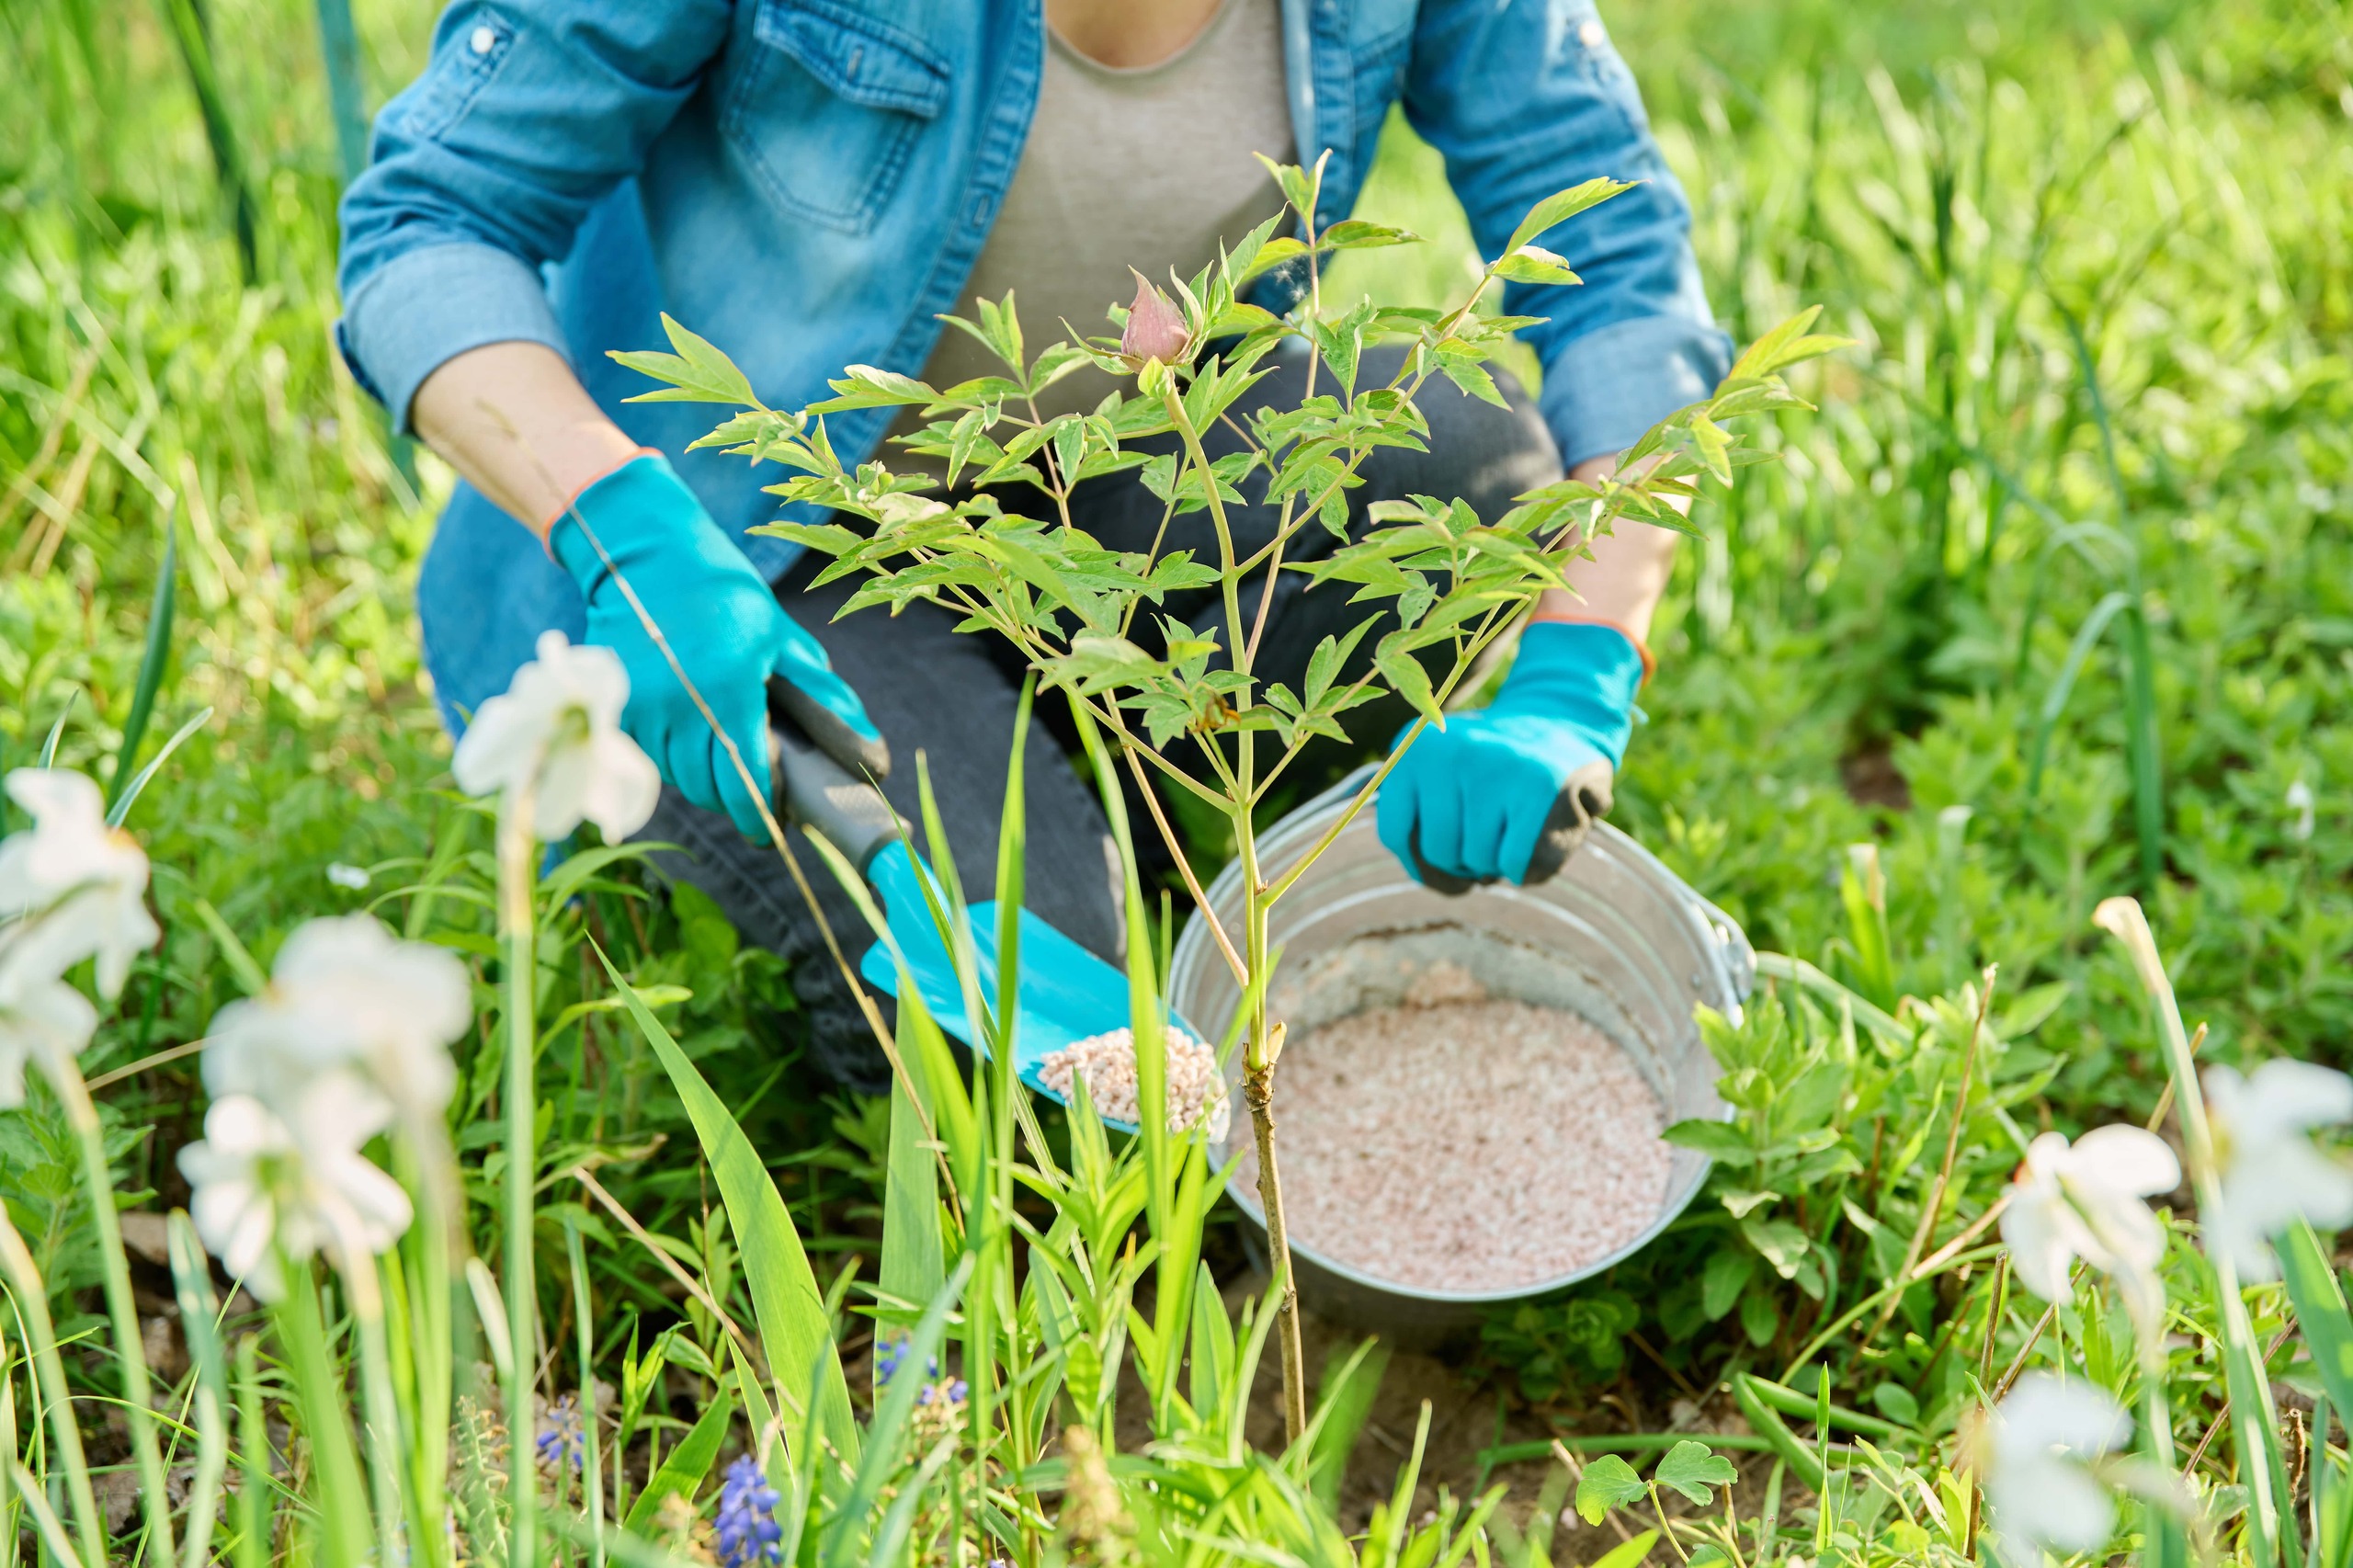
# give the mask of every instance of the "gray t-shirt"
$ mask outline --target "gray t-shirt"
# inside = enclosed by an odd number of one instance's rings
[[[1014,292],[1029,354],[1058,339],[1112,334],[1106,307],[1128,303],[1134,295],[1133,266],[1167,290],[1169,270],[1188,278],[1253,227],[1283,210],[1280,191],[1252,153],[1288,162],[1296,158],[1286,89],[1279,0],[1223,0],[1217,12],[1183,51],[1156,65],[1130,69],[1107,67],[1079,53],[1050,29],[1036,116],[1004,206],[954,313],[976,320],[975,300]],[[948,327],[923,373],[937,389],[1003,370],[995,358],[971,335]],[[1058,381],[1039,401],[1047,416],[1091,408],[1113,387],[1111,377],[1088,366]],[[919,468],[922,461],[893,447],[885,457],[895,467]],[[912,410],[896,426],[900,434],[921,426]]]

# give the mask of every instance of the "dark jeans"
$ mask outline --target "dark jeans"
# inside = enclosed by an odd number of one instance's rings
[[[1018,662],[990,635],[956,633],[957,615],[918,603],[893,617],[878,608],[833,619],[855,588],[849,581],[807,588],[822,562],[804,559],[779,586],[785,608],[817,637],[890,744],[894,767],[883,791],[904,816],[919,822],[917,757],[923,758],[968,897],[990,897],[1020,676]],[[687,853],[660,856],[660,869],[709,893],[747,940],[774,949],[794,965],[795,984],[810,1013],[812,1051],[821,1069],[851,1086],[876,1090],[888,1083],[881,1055],[790,878],[769,846],[743,841],[725,816],[691,807],[668,788],[642,837],[679,844]],[[1507,373],[1496,373],[1507,409],[1472,400],[1435,375],[1421,392],[1430,451],[1377,449],[1358,471],[1365,483],[1349,492],[1351,528],[1360,527],[1369,503],[1419,494],[1466,500],[1483,518],[1498,517],[1518,494],[1561,478],[1560,457],[1532,402]],[[1091,784],[1041,722],[1026,750],[1026,904],[1035,914],[1104,958],[1119,959],[1123,943],[1115,852]],[[1245,620],[1255,620],[1262,594],[1275,594],[1255,668],[1261,680],[1299,687],[1311,653],[1324,636],[1346,632],[1369,612],[1342,583],[1313,588],[1303,574],[1285,572],[1270,589],[1262,574],[1244,592]],[[1088,482],[1074,497],[1074,522],[1108,549],[1141,552],[1151,547],[1165,508],[1130,472]],[[835,933],[854,962],[872,937],[815,855],[800,856]],[[1245,427],[1253,408],[1295,406],[1305,392],[1305,358],[1289,357],[1254,388],[1229,415]],[[1265,478],[1256,474],[1243,488],[1254,503],[1227,513],[1245,558],[1272,539],[1279,508],[1256,503]],[[1383,744],[1408,715],[1393,699],[1353,710],[1343,722],[1366,749]],[[1190,549],[1199,562],[1217,561],[1215,532],[1205,510],[1173,520],[1163,550]],[[1163,609],[1200,629],[1222,625],[1215,590],[1176,597]],[[1404,350],[1388,347],[1365,353],[1358,384],[1381,384],[1399,369]],[[1313,522],[1292,537],[1288,559],[1313,559],[1336,547],[1331,532]],[[1203,436],[1211,458],[1240,449],[1239,436],[1222,425]],[[1358,669],[1369,663],[1378,627],[1358,644]],[[1173,436],[1144,446],[1173,450]],[[1137,819],[1139,835],[1154,834],[1148,819]],[[1040,721],[1061,699],[1040,703]]]

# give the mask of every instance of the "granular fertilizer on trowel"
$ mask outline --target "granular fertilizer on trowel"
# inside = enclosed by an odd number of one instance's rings
[[[1123,1027],[1081,1040],[1043,1058],[1039,1075],[1046,1086],[1067,1100],[1074,1095],[1074,1079],[1083,1079],[1097,1114],[1107,1119],[1134,1126],[1141,1117],[1132,1031]],[[1183,1131],[1207,1113],[1209,1136],[1213,1143],[1224,1140],[1230,1125],[1230,1100],[1218,1075],[1215,1052],[1207,1044],[1171,1026],[1165,1032],[1168,1119],[1171,1131]]]

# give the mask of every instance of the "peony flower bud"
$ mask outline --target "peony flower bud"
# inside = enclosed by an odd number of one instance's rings
[[[1138,290],[1129,312],[1120,345],[1122,354],[1137,362],[1157,359],[1167,365],[1178,362],[1190,337],[1182,312],[1164,294],[1137,271]]]

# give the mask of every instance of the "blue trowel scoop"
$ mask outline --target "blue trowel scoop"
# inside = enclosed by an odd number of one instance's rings
[[[810,738],[811,730],[828,724],[799,693],[778,683],[771,687],[770,767],[785,817],[828,840],[870,887],[926,1009],[942,1028],[985,1055],[987,1037],[969,1019],[955,969],[933,917],[932,906],[948,907],[944,891],[930,867],[911,849],[905,825],[874,786],[828,754],[858,746],[854,740],[822,748]],[[1034,1091],[1062,1101],[1039,1077],[1045,1057],[1081,1040],[1131,1024],[1129,976],[1025,909],[1019,915],[1017,1016],[1014,1035],[1016,1072]],[[994,1004],[998,985],[997,906],[992,900],[969,906],[980,994]],[[858,961],[859,973],[886,994],[898,997],[902,978],[888,944],[877,940]],[[886,754],[852,750],[873,776],[887,767]]]

